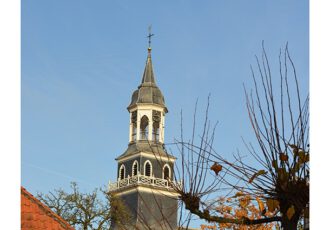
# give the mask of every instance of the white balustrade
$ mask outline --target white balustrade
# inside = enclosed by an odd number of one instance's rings
[[[172,188],[175,186],[179,186],[182,184],[179,182],[167,181],[169,180],[165,179],[158,178],[146,176],[139,174],[134,176],[122,179],[118,179],[118,181],[117,182],[109,183],[109,191],[114,191],[122,188],[139,184],[150,185],[155,187]]]

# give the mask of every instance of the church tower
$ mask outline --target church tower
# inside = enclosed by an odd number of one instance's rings
[[[168,111],[166,107],[164,97],[161,91],[156,84],[155,76],[153,71],[150,42],[149,41],[148,55],[141,83],[132,95],[131,102],[127,108],[130,115],[129,124],[129,142],[128,147],[124,153],[116,158],[118,163],[117,174],[117,181],[109,184],[109,189],[112,194],[121,198],[132,214],[132,229],[177,229],[177,195],[172,188],[175,157],[167,153],[164,147],[164,137],[165,115]],[[117,225],[113,225],[113,229],[119,229]]]

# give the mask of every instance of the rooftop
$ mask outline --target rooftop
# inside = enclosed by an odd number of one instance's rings
[[[57,230],[74,230],[74,228],[70,225],[61,217],[55,213],[48,207],[42,203],[24,188],[21,186],[21,230],[42,230],[46,229]]]

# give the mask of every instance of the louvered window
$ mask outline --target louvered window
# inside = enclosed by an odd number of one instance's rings
[[[133,176],[137,175],[138,169],[138,163],[135,161],[133,164],[133,170],[132,174]]]
[[[125,177],[125,166],[123,165],[121,165],[119,172],[119,176],[120,180],[123,180]]]

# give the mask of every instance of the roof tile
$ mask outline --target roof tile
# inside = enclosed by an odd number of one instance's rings
[[[62,218],[55,213],[48,207],[42,203],[31,194],[21,187],[21,230],[45,230],[43,229],[51,230],[73,230],[75,229],[71,226]]]

